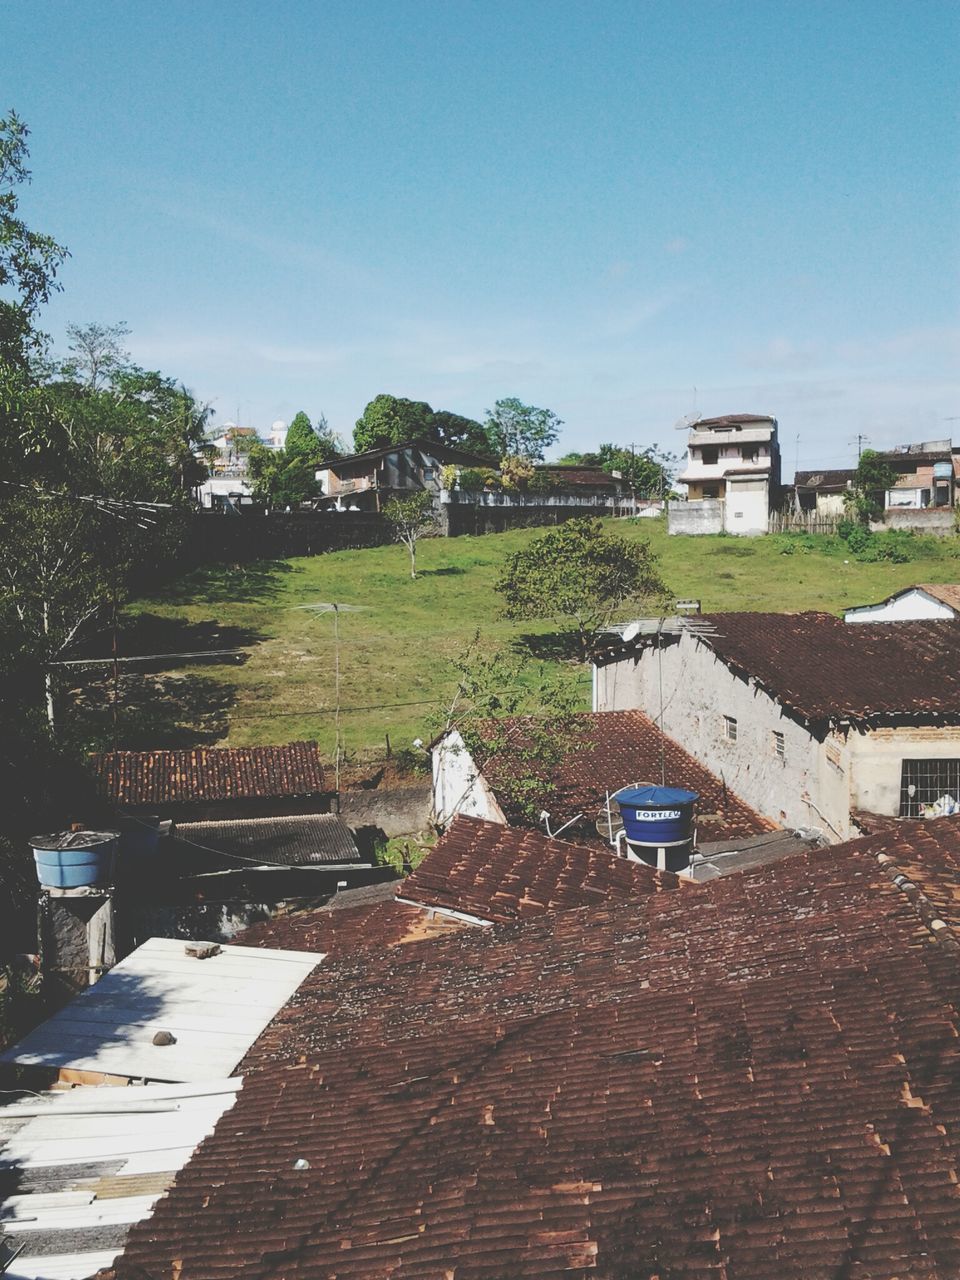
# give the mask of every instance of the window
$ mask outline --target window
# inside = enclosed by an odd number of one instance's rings
[[[785,735],[782,731],[772,730],[772,742],[774,754],[779,761],[786,763]]]
[[[716,499],[719,494],[719,486],[715,485],[702,485],[702,494],[704,499]]]
[[[723,717],[723,737],[728,741],[733,742],[737,742],[738,738],[738,723],[736,718],[725,715]]]
[[[703,446],[701,450],[701,459],[704,465],[714,465],[718,463],[719,459],[719,450],[718,446]]]
[[[749,446],[742,446],[742,458],[744,462],[755,463],[758,461],[759,453],[759,449],[757,445]]]
[[[960,802],[960,759],[903,759],[902,766],[900,808],[899,817],[922,817],[925,807],[935,806],[943,798],[948,796],[953,803]],[[944,812],[949,812],[948,806],[944,806]]]

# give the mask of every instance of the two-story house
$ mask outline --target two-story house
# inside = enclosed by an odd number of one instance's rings
[[[723,531],[734,534],[755,535],[767,532],[769,512],[778,500],[780,484],[780,455],[777,434],[777,419],[766,415],[742,414],[697,420],[689,429],[687,464],[677,479],[687,490],[686,501],[670,502],[668,509],[668,529],[671,534],[717,533]]]

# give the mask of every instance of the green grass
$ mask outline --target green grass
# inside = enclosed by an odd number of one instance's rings
[[[431,714],[451,697],[454,681],[449,660],[463,653],[477,629],[491,646],[509,646],[525,633],[549,633],[550,624],[510,623],[502,619],[493,585],[505,556],[543,533],[535,528],[494,535],[423,541],[418,558],[421,576],[411,581],[405,549],[395,546],[254,565],[242,569],[214,568],[194,573],[152,598],[138,601],[128,610],[128,625],[141,628],[140,643],[162,637],[143,653],[238,645],[250,654],[241,664],[183,666],[166,674],[125,678],[120,726],[121,746],[156,746],[204,739],[238,745],[316,738],[328,752],[334,741],[334,617],[300,610],[297,605],[335,601],[363,608],[340,616],[343,728],[346,750],[362,759],[383,753],[386,732],[396,750],[429,731]],[[955,581],[960,575],[955,541],[916,540],[920,557],[907,564],[859,563],[838,538],[796,539],[794,554],[783,554],[784,538],[668,537],[662,521],[618,522],[616,530],[631,538],[649,538],[661,559],[663,575],[675,596],[701,598],[704,610],[841,610],[848,605],[877,600],[916,581]],[[105,716],[91,719],[102,742],[107,738]],[[584,671],[583,699],[588,706],[590,677]],[[87,699],[89,706],[103,706],[94,691]]]

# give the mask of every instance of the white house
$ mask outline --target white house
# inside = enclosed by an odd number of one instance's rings
[[[960,617],[960,584],[920,584],[902,589],[878,603],[850,608],[844,614],[847,623],[907,621],[912,620],[954,620]]]
[[[748,536],[767,533],[769,513],[779,497],[780,481],[780,457],[776,419],[766,415],[742,414],[697,420],[689,429],[687,464],[676,479],[687,488],[686,502],[671,502],[668,507],[668,529],[669,533],[728,533]]]
[[[594,665],[594,706],[598,711],[639,708],[760,813],[787,826],[821,828],[829,840],[844,840],[857,830],[852,814],[859,810],[890,816],[927,816],[960,802],[960,627],[953,621],[900,622],[881,627],[852,626],[828,614],[725,613],[705,616],[668,634],[641,629],[631,641],[615,641]]]

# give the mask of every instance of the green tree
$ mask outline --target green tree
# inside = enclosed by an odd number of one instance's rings
[[[129,354],[122,343],[131,331],[125,321],[107,325],[92,322],[86,325],[68,324],[67,334],[71,341],[69,347],[71,354],[64,363],[62,371],[64,377],[82,384],[92,391],[98,391],[108,385],[121,373],[131,367]]]
[[[861,454],[855,474],[853,489],[844,497],[848,507],[862,523],[882,519],[885,507],[885,492],[895,484],[896,472],[880,452],[866,448]]]
[[[449,446],[459,448],[482,455],[490,455],[490,448],[486,433],[482,424],[474,420],[449,411],[437,411],[431,415],[429,423],[429,437]]]
[[[631,541],[605,531],[600,519],[579,517],[562,524],[508,558],[495,588],[505,599],[504,615],[512,620],[553,618],[575,635],[581,662],[589,658],[597,633],[625,609],[660,607],[667,594],[656,558],[648,543]]]
[[[575,745],[579,688],[569,672],[538,663],[515,653],[485,647],[478,631],[464,654],[452,661],[457,684],[450,704],[441,718],[431,723],[431,735],[457,729],[474,759],[480,763],[495,762],[498,793],[506,798],[513,815],[535,823],[550,794],[550,775]]]
[[[390,527],[394,540],[406,546],[410,557],[410,577],[416,579],[416,550],[418,541],[423,537],[437,533],[437,518],[431,493],[426,490],[392,498],[384,505],[383,514]]]
[[[19,188],[30,180],[27,140],[29,131],[14,111],[0,119],[0,479],[13,483],[37,473],[63,448],[63,434],[33,369],[45,351],[46,338],[35,326],[37,311],[59,287],[55,277],[68,252],[51,237],[31,231],[19,215]]]
[[[271,449],[261,443],[256,443],[250,449],[247,460],[247,473],[252,483],[253,496],[258,501],[273,507],[296,507],[320,493],[320,486],[315,477],[316,462],[286,449]]]
[[[431,422],[433,411],[429,404],[397,397],[387,394],[380,394],[368,403],[354,429],[354,443],[358,452],[400,444],[418,437],[432,438]]]
[[[321,413],[316,426],[312,425],[306,412],[301,411],[296,414],[287,431],[285,449],[289,457],[300,457],[316,465],[326,460],[334,459],[342,456],[342,442],[339,437],[330,427],[325,416]]]
[[[484,429],[491,448],[497,457],[522,457],[532,460],[542,460],[546,449],[556,441],[563,423],[552,411],[523,404],[518,398],[506,398],[497,401],[493,409],[487,411]]]
[[[634,450],[608,443],[600,446],[599,463],[608,474],[618,474],[640,499],[662,497],[670,490],[673,473],[677,464],[676,456],[660,449],[656,444],[638,452]]]

